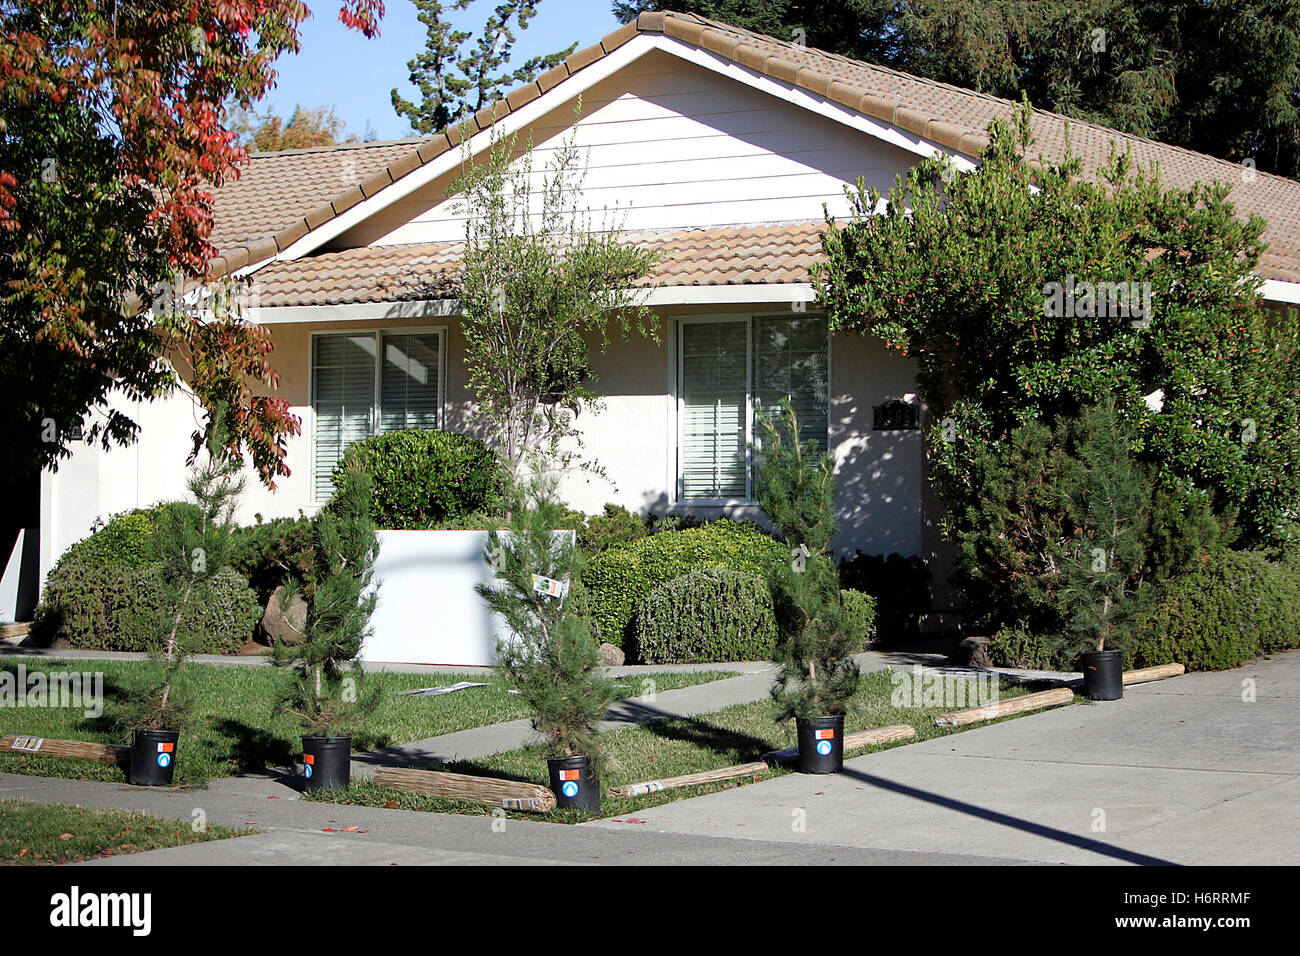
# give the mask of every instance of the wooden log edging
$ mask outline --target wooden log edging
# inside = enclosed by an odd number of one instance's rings
[[[843,745],[845,752],[855,749],[914,738],[916,733],[914,726],[905,725],[892,725],[881,728],[875,728],[844,735]],[[781,762],[795,760],[798,756],[798,746],[771,752],[765,755],[767,759]]]
[[[609,788],[608,793],[615,797],[636,797],[684,787],[728,780],[748,776],[757,777],[766,773],[768,766],[766,762],[754,762],[710,771],[704,771],[681,776],[618,786]]]
[[[0,738],[0,752],[18,754],[93,760],[108,763],[121,763],[129,760],[130,746],[46,738],[11,734]]]
[[[1135,684],[1164,679],[1184,674],[1186,670],[1185,666],[1179,662],[1130,671],[1122,673],[1122,681],[1123,685]]]
[[[1074,697],[1073,691],[1067,688],[1057,688],[967,709],[938,715],[935,719],[936,726],[952,727],[963,726],[1014,714],[1024,713],[1071,702]]]
[[[372,782],[377,786],[437,797],[462,800],[499,808],[535,812],[545,812],[555,808],[556,800],[551,790],[540,785],[523,782],[436,771],[390,768],[381,768],[375,772]]]

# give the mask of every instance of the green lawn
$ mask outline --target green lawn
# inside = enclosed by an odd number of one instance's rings
[[[175,772],[176,784],[198,784],[210,778],[292,764],[301,752],[300,727],[289,715],[271,712],[280,688],[291,678],[288,672],[268,667],[193,664],[186,675],[198,703],[196,728],[182,737]],[[383,702],[355,734],[354,747],[358,752],[528,716],[527,706],[493,674],[371,674],[384,685]],[[88,719],[80,709],[0,707],[0,735],[17,734],[108,743],[128,742],[113,730],[110,716],[143,665],[132,661],[40,661],[21,661],[27,672],[59,670],[102,672],[104,682],[105,714]],[[0,771],[121,782],[125,775],[119,767],[87,761],[26,756],[0,753]],[[732,677],[734,672],[712,672],[639,674],[618,680],[620,697],[638,696],[650,689],[661,692]],[[397,691],[454,684],[461,681],[486,682],[488,686],[470,688],[441,696],[398,696]],[[0,670],[17,671],[18,661],[0,662]]]
[[[761,760],[763,753],[795,745],[794,723],[783,726],[772,720],[772,704],[766,700],[727,708],[698,718],[670,720],[608,733],[608,762],[601,788],[676,776]],[[935,727],[934,716],[956,708],[949,706],[893,706],[894,685],[891,670],[864,675],[845,725],[846,733],[877,727],[909,723],[916,731],[915,742],[969,729]],[[314,793],[310,798],[350,804],[478,814],[490,812],[482,806],[457,801],[436,799],[355,782],[346,793]],[[482,760],[447,765],[449,771],[524,780],[547,785],[546,755],[541,747],[505,752]],[[748,783],[748,779],[686,788],[635,798],[604,797],[601,816],[618,816],[663,803]],[[510,817],[571,823],[591,819],[591,815],[572,810],[556,811],[547,814],[509,813]],[[1027,693],[1025,688],[1003,682],[998,693],[1003,700]],[[792,771],[773,767],[764,779]],[[895,743],[871,749],[884,749],[905,744]]]
[[[90,809],[71,805],[43,804],[12,800],[0,800],[0,865],[60,864],[241,836],[257,832],[252,829],[231,829],[210,824],[196,833],[190,821],[167,820],[129,811]]]

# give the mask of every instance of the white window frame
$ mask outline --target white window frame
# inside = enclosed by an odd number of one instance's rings
[[[316,498],[317,480],[317,451],[316,375],[315,358],[317,353],[315,342],[318,337],[340,335],[350,336],[369,335],[376,338],[374,392],[370,409],[369,433],[373,437],[382,418],[382,370],[383,352],[382,343],[384,335],[434,334],[438,336],[438,360],[437,429],[445,428],[446,383],[448,326],[433,326],[354,328],[312,330],[310,334],[308,369],[308,387],[309,401],[312,412],[312,431],[309,452],[311,465],[308,479],[310,504],[316,507],[325,503]]]
[[[742,508],[756,506],[753,492],[754,394],[754,321],[763,318],[791,316],[789,310],[746,313],[722,313],[676,317],[671,324],[670,374],[672,379],[671,406],[675,421],[670,431],[673,443],[667,459],[672,463],[670,504],[674,506],[709,508]],[[746,448],[746,498],[688,498],[684,496],[682,449],[684,418],[684,353],[680,328],[686,324],[741,322],[747,323],[746,424],[745,434]],[[828,325],[826,346],[827,360],[827,403],[826,412],[828,451],[832,449],[831,438],[832,370],[831,333]],[[825,318],[824,313],[815,310],[796,314],[801,318]]]

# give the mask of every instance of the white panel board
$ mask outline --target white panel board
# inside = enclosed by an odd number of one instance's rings
[[[362,661],[488,666],[496,664],[496,636],[500,626],[474,588],[492,579],[492,573],[482,556],[489,532],[483,531],[387,531],[378,531],[380,549],[373,574],[379,586],[379,602],[371,621],[372,635],[363,643]]]

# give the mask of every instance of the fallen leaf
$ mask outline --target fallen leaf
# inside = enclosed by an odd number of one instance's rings
[[[342,832],[357,832],[360,828],[356,825],[346,827],[342,828]]]
[[[328,827],[324,828],[323,827],[321,832],[338,832],[336,829]]]
[[[23,848],[19,854],[20,858],[24,857],[28,854],[29,850],[28,848]]]
[[[67,840],[71,839],[73,835],[70,833],[64,833],[59,835],[59,839],[63,840]]]
[[[398,809],[398,804],[394,801],[390,801],[384,805],[386,809]]]

